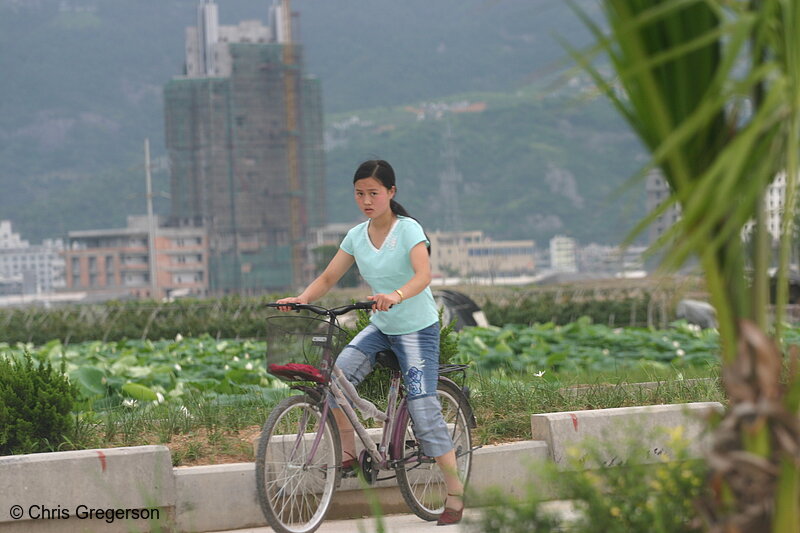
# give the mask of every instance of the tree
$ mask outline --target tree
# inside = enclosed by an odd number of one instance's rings
[[[800,382],[793,371],[782,385],[783,354],[780,346],[782,311],[787,299],[787,275],[798,168],[798,141],[800,133],[800,2],[784,0],[602,0],[608,34],[580,8],[575,9],[597,38],[593,50],[573,53],[653,155],[647,170],[660,166],[671,188],[671,198],[635,228],[637,234],[673,203],[679,203],[683,217],[654,247],[664,250],[662,267],[675,270],[691,258],[698,258],[719,323],[723,380],[731,404],[716,431],[709,461],[714,474],[709,482],[716,496],[705,504],[705,515],[712,531],[796,531],[800,520],[800,425],[798,421]],[[770,238],[765,226],[764,193],[776,174],[786,171],[786,204],[779,255],[776,318],[771,323],[768,309]],[[615,76],[608,79],[594,65],[599,53],[609,56]],[[754,246],[745,246],[740,238],[744,225],[755,220]]]

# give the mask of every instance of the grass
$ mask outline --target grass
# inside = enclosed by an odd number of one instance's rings
[[[279,398],[266,398],[257,391],[252,394],[212,398],[199,395],[186,398],[181,404],[173,402],[136,404],[132,403],[101,412],[89,411],[76,414],[76,426],[62,449],[84,449],[155,444],[163,444],[171,449],[174,466],[253,461],[252,442],[260,432],[260,427]]]
[[[502,375],[477,376],[473,383],[471,400],[478,422],[474,438],[480,445],[517,440],[526,440],[531,438],[530,414],[649,405],[710,401],[727,402],[716,369],[690,371],[688,378],[682,372],[671,375],[644,373],[637,380],[627,376],[598,375],[591,378],[585,375],[567,375],[549,379],[533,376],[511,379]]]
[[[641,371],[618,374],[531,375],[511,378],[497,372],[487,375],[475,374],[467,379],[478,424],[474,437],[477,444],[489,444],[531,439],[530,415],[536,413],[642,405],[704,401],[725,401],[715,368],[693,370]],[[278,398],[266,398],[258,392],[246,395],[212,398],[192,395],[181,404],[170,402],[159,404],[127,405],[103,412],[85,412],[77,416],[77,425],[62,449],[84,449],[153,444],[163,444],[170,448],[175,466],[182,466],[253,461],[253,442],[260,433],[261,426]],[[647,381],[649,385],[632,385]]]

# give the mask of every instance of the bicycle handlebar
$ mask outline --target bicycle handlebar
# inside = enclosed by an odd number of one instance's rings
[[[309,304],[289,303],[269,303],[265,306],[275,308],[288,307],[292,310],[297,311],[304,310],[308,310],[320,315],[333,316],[339,316],[356,309],[367,310],[371,310],[375,304],[373,301],[363,301],[329,309],[319,306]]]

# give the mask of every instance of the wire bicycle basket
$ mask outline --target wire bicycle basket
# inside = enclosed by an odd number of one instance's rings
[[[329,381],[335,359],[348,340],[347,332],[325,319],[313,316],[281,314],[266,318],[267,331],[266,366],[269,373],[285,381],[311,381],[322,384]]]

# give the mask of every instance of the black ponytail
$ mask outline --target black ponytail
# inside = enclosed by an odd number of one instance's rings
[[[360,164],[354,175],[353,184],[362,179],[369,178],[377,179],[385,187],[390,190],[396,187],[396,180],[394,171],[390,164],[384,160],[369,160]],[[407,217],[419,222],[416,218],[412,217],[400,203],[392,199],[390,202],[390,210],[396,215]],[[431,255],[431,247],[430,240],[423,229],[425,236],[429,243],[427,247],[428,254]]]
[[[400,203],[392,199],[390,202],[390,207],[392,211],[395,215],[404,216],[404,217],[413,218]]]

